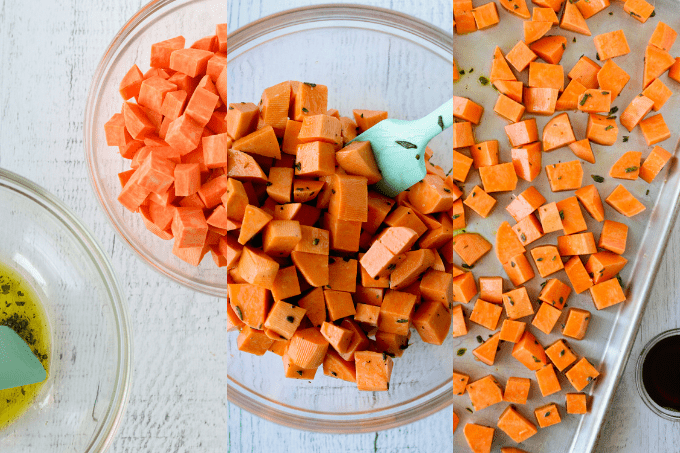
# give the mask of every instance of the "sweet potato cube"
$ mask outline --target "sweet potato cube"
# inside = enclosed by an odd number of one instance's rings
[[[418,211],[423,214],[430,214],[450,210],[454,200],[451,189],[446,186],[441,178],[431,174],[427,174],[421,181],[410,187],[408,195],[409,200]]]
[[[524,441],[536,434],[538,431],[535,425],[523,416],[512,406],[508,406],[501,414],[498,420],[498,427],[510,437],[514,441],[519,443]]]
[[[325,321],[327,316],[325,300],[323,290],[322,288],[314,288],[298,301],[298,305],[302,308],[306,310],[306,316],[312,324],[318,328],[320,328]]]
[[[583,414],[587,413],[587,395],[584,393],[566,393],[566,409],[568,414]]]
[[[503,302],[508,318],[513,319],[518,319],[533,314],[534,310],[525,287],[520,287],[503,294]]]
[[[566,344],[564,340],[560,339],[548,347],[545,351],[548,357],[558,370],[562,371],[576,361],[577,357],[573,352]]]
[[[316,368],[322,364],[326,354],[329,344],[318,328],[312,327],[305,329],[298,329],[291,338],[287,353],[290,357],[292,362],[296,365],[304,369],[311,369]]]
[[[600,310],[622,302],[626,300],[625,295],[617,278],[613,278],[597,284],[596,284],[590,288],[590,293],[596,308]]]
[[[479,170],[481,180],[485,191],[489,193],[493,192],[514,191],[518,180],[514,167],[512,163],[503,163],[501,164],[485,167],[481,167]]]
[[[274,340],[270,339],[263,331],[254,329],[246,325],[241,330],[237,338],[237,348],[241,351],[260,356],[264,355],[271,346]]]
[[[533,185],[518,195],[506,208],[506,209],[514,219],[518,222],[520,221],[535,211],[547,201]]]
[[[539,330],[548,335],[551,333],[554,326],[561,315],[562,311],[550,304],[546,303],[542,303],[533,319],[532,324]]]
[[[263,326],[288,340],[290,340],[300,324],[306,312],[304,309],[285,302],[281,300],[277,300],[272,307]]]
[[[310,285],[316,287],[322,287],[328,284],[329,279],[328,262],[328,255],[323,255],[297,251],[292,251],[290,254],[293,262],[299,271]]]
[[[452,324],[453,328],[452,335],[454,337],[458,337],[466,335],[468,331],[462,309],[462,305],[458,305],[452,308]]]
[[[472,266],[482,257],[491,250],[492,247],[490,243],[480,235],[476,233],[462,233],[455,236],[453,240],[453,247],[456,252],[468,266]]]
[[[354,303],[350,293],[340,291],[325,289],[324,294],[329,321],[335,321],[339,319],[354,315],[356,312]],[[346,351],[337,350],[342,354]]]
[[[424,300],[431,300],[440,302],[444,307],[449,308],[451,305],[453,297],[452,280],[451,273],[437,270],[432,268],[426,271],[423,275],[418,288],[420,292],[421,296]]]
[[[479,299],[478,299],[470,316],[470,321],[474,322],[492,331],[495,331],[502,312],[502,306]]]
[[[443,344],[448,334],[451,323],[451,318],[444,305],[437,301],[426,301],[420,305],[413,317],[413,325],[423,341],[427,343],[439,345]]]
[[[321,327],[320,332],[323,336],[334,349],[340,353],[345,353],[347,350],[352,339],[353,332],[340,326],[336,326],[335,324],[324,322]]]
[[[568,235],[586,230],[587,226],[576,196],[572,196],[559,201],[556,204],[561,221],[563,230],[565,235]]]
[[[556,203],[552,202],[539,207],[538,212],[541,223],[541,226],[545,234],[561,230],[563,229],[562,219]]]
[[[641,165],[639,173],[639,177],[650,184],[653,180],[663,168],[673,155],[659,146],[655,146],[648,156]]]
[[[228,293],[231,306],[239,319],[246,325],[255,329],[263,327],[266,315],[268,313],[270,304],[270,293],[267,289],[253,285],[245,283],[241,284],[228,284]]]
[[[534,413],[538,423],[539,427],[544,428],[560,423],[561,419],[557,405],[554,403],[542,406],[534,410]]]
[[[486,301],[497,304],[502,304],[503,282],[502,277],[480,277],[479,282],[480,298]]]
[[[466,441],[473,453],[490,453],[494,434],[494,428],[484,426],[471,423],[467,423],[463,429],[463,430]]]
[[[357,389],[367,391],[388,391],[393,365],[392,358],[384,354],[370,351],[357,351],[355,354]]]
[[[517,404],[526,404],[530,390],[531,382],[529,378],[509,377],[506,383],[503,399],[504,401]]]
[[[323,362],[323,371],[325,375],[351,382],[356,383],[356,367],[354,361],[345,361],[336,351],[329,347]]]
[[[378,329],[387,332],[394,333],[400,335],[407,335],[409,330],[416,301],[416,296],[412,294],[393,290],[388,290],[385,295],[380,310],[380,316],[378,325]]]
[[[581,358],[578,362],[565,373],[566,377],[577,391],[583,390],[589,383],[594,381],[599,376],[599,372],[594,368],[586,358]]]
[[[469,380],[469,376],[455,371],[453,373],[453,395],[462,395],[465,393],[467,384]]]
[[[621,255],[625,252],[628,230],[628,226],[622,223],[610,220],[605,220],[597,246],[599,247]]]
[[[477,294],[478,290],[472,272],[466,272],[453,278],[453,297],[454,301],[467,303]]]
[[[482,217],[487,218],[496,203],[495,199],[478,186],[475,186],[464,201],[465,204]]]
[[[564,266],[560,257],[557,247],[549,245],[536,247],[531,250],[531,254],[533,258],[540,275],[544,278],[564,268]]]
[[[500,331],[489,338],[479,346],[472,351],[473,354],[476,360],[478,360],[487,365],[492,366],[495,361],[496,354],[499,348]]]
[[[535,275],[532,267],[524,253],[520,253],[510,259],[507,263],[503,264],[503,267],[511,282],[516,287],[521,285],[532,279]]]
[[[535,372],[536,379],[539,386],[541,392],[544,397],[560,391],[561,389],[555,370],[552,364],[548,364]]]
[[[356,312],[353,319],[357,322],[372,326],[377,327],[380,311],[380,307],[375,305],[371,305],[367,304],[357,303],[356,306]]]
[[[529,369],[535,371],[541,368],[547,364],[547,361],[544,349],[530,332],[525,331],[521,339],[513,346],[512,356]]]
[[[628,217],[632,217],[644,211],[647,208],[629,192],[626,188],[619,184],[605,200],[607,204],[614,208],[619,213]]]
[[[526,323],[510,319],[505,319],[503,322],[500,333],[500,340],[509,342],[513,343],[517,343],[521,338],[523,334],[526,327]]]
[[[479,411],[485,408],[493,405],[502,402],[502,389],[496,378],[491,375],[488,375],[483,378],[468,384],[466,389],[471,401],[473,407],[475,411]]]

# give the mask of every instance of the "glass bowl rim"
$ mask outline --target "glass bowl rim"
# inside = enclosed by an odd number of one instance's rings
[[[376,411],[377,412],[391,411],[396,407],[407,405],[405,409],[395,412],[390,412],[366,419],[336,418],[312,418],[300,414],[329,415],[316,411],[294,409],[295,414],[288,413],[277,407],[268,406],[261,401],[272,401],[271,399],[250,391],[254,398],[239,391],[235,385],[244,388],[241,384],[228,375],[227,388],[228,401],[249,412],[265,419],[291,428],[317,432],[344,434],[372,432],[395,428],[422,419],[453,405],[452,390],[452,379],[414,399]],[[400,30],[430,43],[449,53],[453,62],[453,35],[430,23],[407,14],[384,8],[354,4],[320,4],[285,10],[262,18],[248,24],[228,34],[228,40],[232,40],[227,52],[227,61],[229,61],[229,54],[248,44],[273,32],[292,26],[332,20],[365,22]],[[415,404],[415,400],[436,393],[436,397]],[[356,414],[363,414],[372,411],[363,411]],[[279,403],[279,407],[289,407]]]
[[[648,341],[645,345],[637,358],[635,374],[635,384],[640,397],[648,408],[656,415],[670,421],[680,422],[680,412],[675,411],[671,411],[662,407],[653,400],[645,389],[643,382],[643,365],[649,351],[661,341],[667,338],[680,335],[680,328],[674,328],[661,332]]]
[[[96,95],[100,90],[103,80],[108,72],[110,62],[126,39],[140,27],[146,25],[145,21],[155,13],[180,2],[189,3],[185,0],[153,0],[145,5],[126,22],[114,37],[104,53],[96,69],[89,88],[84,116],[83,141],[90,183],[102,209],[114,231],[124,245],[148,266],[162,275],[190,289],[209,295],[219,297],[227,297],[227,287],[217,287],[209,284],[205,284],[167,268],[162,261],[141,251],[136,245],[133,235],[129,234],[127,229],[117,221],[104,197],[100,182],[97,178],[95,169],[97,166],[94,146],[92,138],[94,134],[94,112],[99,100]]]
[[[88,453],[104,452],[109,448],[116,434],[125,413],[130,393],[132,374],[132,341],[127,303],[110,261],[104,252],[98,240],[90,233],[88,229],[62,201],[45,189],[25,178],[8,170],[0,169],[0,186],[17,193],[39,206],[58,220],[77,242],[79,242],[87,252],[87,259],[93,263],[106,287],[115,323],[118,340],[118,359],[113,398],[109,404],[106,416],[84,452]]]

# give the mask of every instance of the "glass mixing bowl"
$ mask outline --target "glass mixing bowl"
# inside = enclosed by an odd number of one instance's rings
[[[47,315],[52,345],[49,377],[33,404],[23,416],[0,432],[0,452],[7,453],[47,452],[52,453],[95,453],[105,451],[111,443],[122,418],[129,394],[131,371],[131,344],[126,302],[108,260],[97,241],[63,203],[33,183],[8,171],[0,170],[0,217],[2,221],[0,237],[0,261],[20,273],[37,294]]]
[[[329,90],[329,108],[336,108],[347,117],[356,108],[389,111],[390,117],[406,119],[420,118],[452,97],[453,36],[434,26],[409,16],[383,9],[353,5],[322,5],[291,10],[267,17],[235,31],[228,36],[228,97],[231,102],[258,102],[262,89],[288,79],[327,85]],[[413,331],[410,347],[401,358],[396,359],[389,392],[359,392],[354,384],[327,377],[319,370],[313,382],[284,378],[281,357],[268,353],[262,357],[241,353],[236,346],[236,331],[229,336],[228,399],[242,408],[269,420],[299,429],[344,433],[368,432],[396,427],[430,415],[452,404],[452,337],[441,346],[424,344]],[[430,144],[436,154],[433,160],[447,170],[452,166],[452,133],[443,133]]]
[[[125,244],[154,269],[179,283],[198,291],[216,296],[227,297],[226,268],[218,269],[208,255],[198,267],[189,265],[172,254],[172,242],[160,239],[146,229],[140,215],[128,211],[116,200],[121,189],[117,174],[130,168],[129,162],[120,156],[117,148],[106,146],[104,125],[113,114],[120,111],[123,101],[118,91],[120,81],[133,64],[137,64],[144,73],[148,69],[151,44],[181,35],[185,37],[188,46],[196,40],[215,33],[215,24],[226,22],[227,9],[225,0],[155,0],[146,5],[124,25],[107,49],[95,73],[88,96],[84,126],[84,142],[90,178],[96,195],[114,229]]]

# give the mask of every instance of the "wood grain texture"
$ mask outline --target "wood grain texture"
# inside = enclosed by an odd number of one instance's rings
[[[297,452],[380,452],[384,453],[401,452],[450,452],[452,448],[452,413],[450,408],[422,420],[403,427],[378,433],[347,435],[328,435],[290,429],[256,417],[234,405],[229,405],[229,428],[228,451],[234,453],[277,451],[275,446],[286,445],[286,451]],[[448,0],[426,1],[376,0],[372,1],[341,1],[336,3],[356,3],[389,8],[415,16],[452,32],[452,2]],[[228,22],[230,30],[234,30],[261,17],[291,8],[329,2],[309,0],[256,1],[240,0],[228,0]]]
[[[104,0],[93,2],[74,0],[7,0],[0,3],[0,51],[6,62],[0,71],[0,166],[33,180],[63,200],[84,222],[101,242],[115,269],[128,299],[135,351],[132,389],[126,416],[110,451],[114,453],[197,452],[223,452],[227,436],[226,361],[222,346],[226,341],[226,301],[198,294],[171,282],[142,263],[115,235],[93,193],[85,164],[82,135],[83,115],[89,84],[99,60],[115,33],[145,2],[138,0]]]

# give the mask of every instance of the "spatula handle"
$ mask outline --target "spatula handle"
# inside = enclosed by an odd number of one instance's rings
[[[423,118],[417,121],[418,125],[429,137],[431,139],[443,132],[446,129],[452,126],[453,122],[453,97],[450,100]]]

